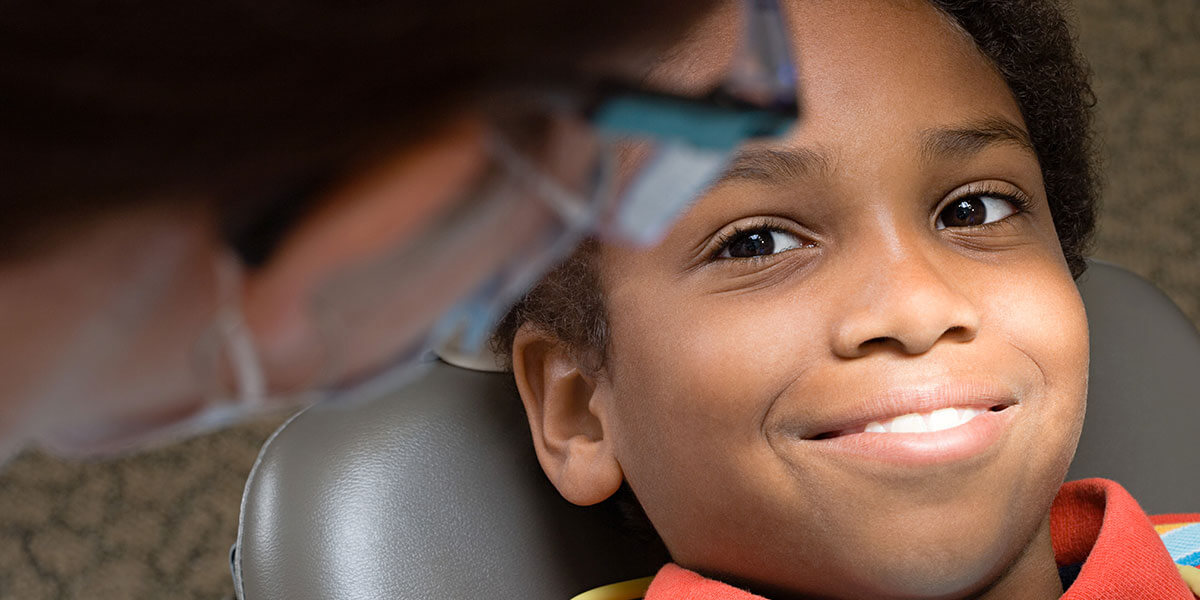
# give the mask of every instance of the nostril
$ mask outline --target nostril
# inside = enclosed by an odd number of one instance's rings
[[[883,345],[887,344],[891,338],[885,337],[877,337],[866,340],[861,346],[866,346]]]
[[[945,335],[957,338],[964,338],[968,337],[968,331],[966,327],[960,326],[953,326],[946,330]]]

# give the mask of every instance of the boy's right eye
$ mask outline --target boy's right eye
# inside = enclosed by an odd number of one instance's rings
[[[795,235],[773,227],[758,227],[756,228],[736,231],[724,239],[719,245],[720,251],[716,258],[733,259],[763,257],[802,247],[806,245]]]

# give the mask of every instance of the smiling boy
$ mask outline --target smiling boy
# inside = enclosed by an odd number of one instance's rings
[[[530,422],[535,448],[546,474],[566,499],[582,506],[605,501],[627,483],[677,564],[664,568],[646,598],[897,598],[1058,598],[1074,579],[1059,570],[1064,539],[1052,539],[1051,511],[1079,438],[1087,390],[1088,340],[1084,309],[1074,282],[1093,223],[1094,187],[1089,159],[1087,83],[1055,6],[1039,2],[812,1],[784,3],[802,68],[806,118],[784,141],[745,148],[718,184],[654,247],[640,250],[591,243],[510,314],[501,333]],[[677,83],[719,67],[732,16],[718,13],[652,76]],[[1151,577],[1157,598],[1191,598],[1168,558]]]

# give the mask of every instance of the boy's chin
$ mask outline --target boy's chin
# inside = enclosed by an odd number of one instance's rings
[[[717,578],[773,600],[797,600],[813,598],[871,598],[875,600],[898,599],[953,599],[974,597],[995,584],[1009,568],[1013,561],[1000,558],[973,560],[962,555],[927,556],[922,560],[896,560],[879,563],[865,562],[852,572],[836,576],[832,573],[825,574],[826,583],[816,586],[784,581],[765,582],[752,579],[717,575]],[[835,577],[845,577],[838,583],[830,586],[828,580]]]
[[[892,533],[893,539],[866,552],[854,577],[869,589],[864,597],[881,598],[961,598],[973,596],[985,590],[1007,575],[1044,560],[1043,568],[1053,567],[1053,552],[1049,542],[1049,523],[1047,515],[1027,514],[1008,518],[985,519],[979,523],[946,521],[940,526],[899,526]]]
[[[883,561],[863,565],[861,581],[870,587],[862,597],[881,598],[922,598],[935,599],[972,597],[989,588],[1014,567],[1029,546],[1025,544],[1015,548],[927,549],[889,561]]]
[[[855,540],[855,535],[846,536],[841,544],[825,550],[828,560],[803,565],[787,564],[776,556],[745,556],[735,574],[708,568],[715,577],[774,600],[787,600],[803,598],[942,599],[973,597],[986,590],[1011,573],[1032,567],[1053,568],[1053,553],[1049,543],[1048,517],[1036,522],[1017,523],[996,521],[974,527],[939,527],[906,522],[902,517],[886,530],[884,539],[875,541]],[[754,564],[757,568],[746,571],[745,564]],[[823,551],[809,545],[808,552]]]

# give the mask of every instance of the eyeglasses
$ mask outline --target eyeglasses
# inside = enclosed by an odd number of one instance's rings
[[[281,402],[267,402],[267,397],[301,396],[305,399],[360,397],[394,389],[413,376],[410,368],[429,350],[450,339],[466,350],[480,347],[504,312],[586,236],[647,246],[664,234],[679,214],[718,178],[738,148],[746,139],[781,136],[799,117],[797,81],[786,28],[776,0],[746,0],[742,39],[726,79],[704,97],[686,97],[620,84],[596,85],[588,92],[543,90],[531,102],[545,119],[545,135],[534,142],[498,121],[488,137],[491,166],[463,199],[420,233],[382,256],[339,272],[314,293],[309,308],[318,332],[321,366],[300,389],[274,390],[254,355],[255,342],[236,311],[236,292],[215,325],[217,343],[207,339],[200,378],[232,372],[235,390],[214,393],[204,410],[152,432],[122,432],[120,439],[93,439],[88,443],[102,449],[125,448],[155,439],[183,437],[230,424]],[[309,201],[294,196],[265,209],[253,225],[226,240],[246,266],[260,265]],[[319,179],[302,187],[310,201],[321,188]]]
[[[535,144],[522,144],[499,123],[488,140],[493,170],[454,212],[386,258],[343,274],[329,284],[313,306],[330,346],[325,354],[339,359],[321,378],[324,386],[344,389],[451,339],[468,353],[482,346],[504,312],[586,236],[592,235],[620,243],[648,246],[660,238],[684,209],[697,199],[719,177],[741,144],[751,138],[776,137],[786,132],[799,116],[796,72],[785,25],[776,0],[751,0],[745,4],[744,33],[728,76],[711,93],[696,99],[617,84],[599,86],[585,100],[567,93],[548,93],[543,110],[549,123]],[[400,353],[392,334],[401,320],[423,319],[433,324]],[[437,300],[431,290],[439,290],[443,299],[457,294],[457,302]]]

